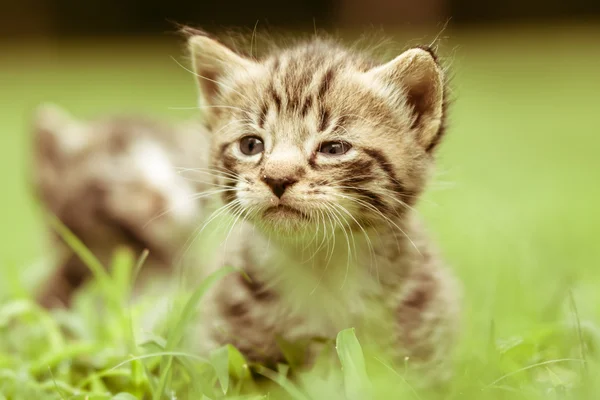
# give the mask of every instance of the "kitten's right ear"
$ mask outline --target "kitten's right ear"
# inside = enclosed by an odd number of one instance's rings
[[[73,155],[85,148],[89,142],[88,132],[83,123],[73,117],[65,110],[57,105],[49,103],[41,104],[34,112],[33,123],[34,145],[40,150],[43,155],[52,155],[57,158]]]
[[[34,112],[34,124],[37,131],[51,131],[55,132],[61,130],[72,122],[73,118],[67,111],[55,104],[51,103],[45,103],[38,106]]]
[[[192,59],[192,65],[198,81],[202,102],[208,105],[217,105],[216,100],[219,95],[231,89],[227,82],[237,74],[251,69],[257,65],[254,61],[243,57],[239,55],[224,45],[215,40],[203,35],[193,35],[188,40],[188,46]]]
[[[417,133],[417,138],[420,144],[429,152],[433,150],[439,141],[444,130],[445,106],[445,81],[444,72],[432,50],[428,48],[418,47],[406,51],[387,63],[374,68],[368,72],[370,76],[391,88],[400,89],[404,101],[412,113],[413,125]]]

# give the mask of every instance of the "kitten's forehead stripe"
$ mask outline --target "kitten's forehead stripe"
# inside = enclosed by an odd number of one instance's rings
[[[331,86],[332,81],[334,77],[334,72],[332,68],[329,68],[324,75],[320,84],[318,92],[318,98],[322,101],[325,96],[325,95]]]
[[[311,82],[313,78],[313,72],[308,69],[304,68],[300,69],[301,74],[298,80],[298,89],[300,90],[304,90],[304,88],[308,87]]]
[[[268,113],[268,108],[269,104],[265,101],[263,101],[259,114],[258,125],[258,127],[262,129],[264,127],[267,111]]]
[[[281,97],[277,92],[274,86],[272,85],[268,88],[269,96],[270,96],[276,107],[278,113],[279,112],[281,111],[282,101]]]
[[[301,115],[302,117],[306,117],[310,108],[312,105],[313,99],[312,101],[312,96],[308,95],[304,101],[303,106],[301,111]]]
[[[321,106],[320,117],[319,125],[318,130],[321,132],[325,131],[325,129],[329,126],[330,114],[329,110],[323,106]]]
[[[296,93],[298,90],[288,85],[286,88],[287,108],[290,112],[294,112],[297,108],[298,110],[299,102],[300,102],[299,97]]]

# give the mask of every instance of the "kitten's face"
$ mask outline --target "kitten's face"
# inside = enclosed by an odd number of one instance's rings
[[[169,157],[168,150],[155,140],[148,130],[163,128],[149,125],[144,121],[114,119],[103,121],[84,122],[75,119],[56,107],[46,106],[38,111],[35,129],[35,144],[36,154],[34,175],[36,188],[49,210],[56,215],[87,245],[93,248],[123,244],[148,248],[159,256],[177,234],[187,233],[188,225],[192,225],[198,208],[190,198],[194,191],[190,184],[178,175]]]
[[[259,62],[242,59],[209,39],[199,37],[201,47],[195,55],[196,70],[200,76],[212,76],[216,84],[208,85],[200,78],[204,96],[211,108],[209,119],[213,133],[213,166],[222,171],[220,183],[228,187],[223,198],[232,212],[246,217],[259,226],[278,233],[314,232],[317,227],[355,228],[389,223],[408,209],[422,189],[431,159],[431,151],[440,134],[443,96],[440,70],[429,53],[420,49],[404,55],[380,68],[336,47],[318,42],[285,51]],[[226,59],[213,70],[215,59]]]

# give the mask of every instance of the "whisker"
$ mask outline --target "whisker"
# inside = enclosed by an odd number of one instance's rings
[[[332,233],[331,236],[332,240],[331,241],[331,252],[329,253],[329,257],[327,257],[326,266],[325,264],[325,269],[326,271],[333,257],[335,251],[336,241],[335,228],[337,224],[335,220],[331,217],[331,207],[326,203],[324,204],[326,208],[324,213],[328,220],[330,224]]]
[[[210,219],[205,222],[202,227],[200,232],[201,232],[215,219],[227,212],[238,204],[241,203],[241,200],[237,199],[233,201],[223,206],[222,206],[212,214],[211,215]]]
[[[317,208],[314,213],[318,213],[318,218],[316,218],[317,224],[317,232],[315,233],[315,237],[317,237],[317,233],[321,230],[321,221],[323,224],[323,230],[322,237],[321,241],[315,249],[312,256],[307,260],[307,262],[313,259],[319,252],[327,239],[327,229],[324,216],[323,214],[323,210]]]
[[[200,106],[190,107],[170,107],[167,109],[174,110],[193,110],[209,108],[229,109],[233,109],[242,112],[247,113],[251,112],[249,110],[243,109],[239,107],[222,105],[198,105]]]
[[[323,219],[325,224],[325,217],[326,215],[331,226],[332,238],[331,243],[331,250],[329,253],[329,246],[326,253],[326,261],[325,266],[322,271],[316,284],[309,294],[312,295],[314,294],[320,285],[324,277],[327,272],[328,267],[332,259],[335,249],[335,231],[334,222],[331,217],[331,207],[326,202],[321,204],[326,208],[323,211]]]
[[[215,171],[208,170],[204,170],[196,168],[182,168],[177,170],[178,174],[189,172],[195,172],[205,174],[210,176],[219,177],[225,176],[234,179],[239,179],[239,174],[234,173],[226,170],[213,170]]]
[[[344,220],[341,215],[336,209],[332,207],[333,215],[340,222],[340,226],[344,235],[346,239],[347,245],[347,259],[345,275],[340,288],[341,289],[344,287],[348,277],[349,271],[350,262],[352,258],[352,249],[350,243],[350,237],[348,234],[344,225],[341,221]],[[352,239],[354,246],[355,257],[356,255],[356,249],[355,245],[354,238],[352,231],[350,229],[350,234],[352,235]]]
[[[242,215],[244,211],[244,208],[239,202],[237,208],[233,210],[233,216],[235,219],[231,225],[231,226],[224,242],[224,246],[225,250],[227,248],[228,240],[235,226],[239,219]]]
[[[374,193],[384,196],[396,202],[405,208],[407,208],[416,213],[420,212],[400,199],[394,196],[395,192],[385,188],[380,187],[373,190]],[[347,186],[331,185],[330,187],[338,189],[360,189],[354,186]],[[405,195],[408,197],[419,197],[417,196]]]
[[[189,202],[197,200],[201,198],[210,196],[228,191],[235,191],[235,188],[230,188],[226,189],[222,189],[208,192],[196,193],[192,195],[185,199],[186,202]],[[177,206],[170,207],[164,210],[157,215],[152,217],[143,225],[142,229],[146,229],[148,225],[156,220],[169,213],[177,209],[179,205],[175,205]]]
[[[222,188],[227,189],[225,188],[233,189],[232,185],[227,185],[216,183],[209,181],[184,177],[182,175],[182,179],[189,182],[199,183],[215,188]]]
[[[413,241],[403,229],[390,218],[385,215],[378,209],[372,205],[362,200],[354,198],[350,196],[333,193],[333,195],[344,198],[362,205],[370,209],[379,215],[385,221],[386,221],[394,227],[404,235],[419,254],[421,254],[420,250]]]
[[[375,264],[376,271],[378,280],[379,280],[379,274],[377,264],[377,259],[375,256],[375,252],[369,235],[360,223],[356,219],[346,208],[339,204],[336,204],[337,207],[351,218],[361,230],[367,242],[368,247],[370,251],[371,262],[369,263],[370,267]]]
[[[211,214],[206,222],[194,230],[194,231],[186,241],[183,246],[185,248],[179,258],[179,263],[182,263],[184,258],[189,251],[192,245],[197,239],[199,236],[210,223],[228,209],[236,205],[239,200],[237,199],[233,201],[220,207]]]
[[[421,214],[418,210],[408,204],[397,197],[397,193],[389,189],[380,187],[373,190],[372,191],[376,194],[384,196],[389,199],[397,203],[404,208],[408,209],[418,214]],[[361,188],[354,186],[332,184],[327,186],[336,189],[349,189],[353,190]],[[403,218],[396,209],[394,212],[398,218]],[[415,195],[414,196],[403,194],[403,196],[412,197],[420,197]],[[345,180],[341,180],[337,182],[341,182]]]

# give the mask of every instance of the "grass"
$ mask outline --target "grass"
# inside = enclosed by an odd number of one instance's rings
[[[351,330],[339,333],[336,356],[343,368],[325,364],[294,382],[285,379],[287,367],[271,370],[257,365],[253,368],[272,385],[250,377],[245,359],[232,347],[221,348],[205,360],[183,351],[179,341],[195,305],[201,298],[206,282],[193,293],[177,293],[171,318],[156,332],[142,331],[143,320],[154,306],[152,298],[132,305],[127,300],[136,263],[126,251],[116,254],[114,275],[103,275],[80,296],[72,311],[49,314],[31,302],[30,293],[46,270],[41,217],[31,200],[26,186],[28,110],[40,101],[51,99],[84,116],[112,110],[137,110],[179,119],[190,114],[168,108],[194,106],[193,79],[168,57],[179,55],[181,49],[159,42],[97,43],[3,44],[0,59],[3,98],[11,100],[0,109],[3,195],[0,206],[0,399],[125,399],[282,398],[305,399],[341,398],[460,399],[596,399],[600,393],[598,354],[600,347],[600,245],[600,211],[598,111],[600,107],[600,50],[594,45],[600,38],[600,31],[591,28],[565,27],[552,29],[508,29],[458,32],[447,47],[454,49],[455,91],[457,99],[452,111],[452,127],[440,155],[440,172],[420,208],[446,257],[464,283],[465,301],[464,333],[458,352],[456,373],[449,386],[435,393],[414,387],[402,371],[390,370],[382,357],[357,342]]]

